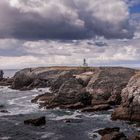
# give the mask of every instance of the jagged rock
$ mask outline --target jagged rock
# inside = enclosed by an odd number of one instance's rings
[[[124,88],[121,95],[122,97],[122,102],[121,106],[116,109],[115,110],[112,115],[112,119],[121,119],[133,121],[140,121],[140,73],[138,73],[132,77],[128,84],[126,88]]]
[[[56,97],[54,98],[53,103],[57,104],[59,106],[66,105],[70,105],[74,104],[73,105],[80,102],[84,104],[84,106],[92,104],[91,103],[91,99],[92,99],[91,95],[87,92],[85,91],[87,90],[83,89],[82,85],[78,83],[77,79],[73,78],[69,79],[68,81],[64,82],[60,88]]]
[[[96,105],[92,107],[87,107],[82,109],[81,112],[90,112],[99,111],[111,109],[110,105],[108,104],[102,104],[100,105]]]
[[[29,125],[39,126],[47,124],[46,123],[46,121],[45,116],[42,117],[34,119],[29,119],[24,121],[24,124]]]

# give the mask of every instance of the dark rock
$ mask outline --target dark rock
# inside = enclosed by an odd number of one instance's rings
[[[4,105],[0,105],[0,108],[4,108]]]
[[[39,126],[44,125],[46,124],[46,120],[44,116],[39,118],[33,119],[29,119],[24,121],[24,124],[29,125]]]

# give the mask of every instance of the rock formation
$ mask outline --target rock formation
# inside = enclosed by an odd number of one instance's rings
[[[140,82],[140,73],[134,74],[139,71],[133,69],[118,67],[100,67],[96,68],[84,67],[50,67],[48,68],[36,68],[30,69],[32,68],[22,70],[16,73],[14,77],[14,81],[12,84],[12,88],[22,90],[27,90],[35,88],[44,87],[50,87],[51,93],[47,93],[42,95],[37,96],[32,102],[38,102],[42,106],[48,108],[52,108],[57,107],[75,109],[82,108],[86,108],[82,111],[95,111],[107,109],[111,107],[108,105],[117,105],[122,104],[118,109],[116,109],[112,116],[113,119],[122,119],[135,120],[139,120],[140,112]]]

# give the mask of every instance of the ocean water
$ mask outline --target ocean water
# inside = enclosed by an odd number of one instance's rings
[[[2,105],[5,107],[0,108],[0,110],[4,110],[3,109],[8,111],[8,113],[0,113],[0,125],[1,123],[0,132],[0,140],[4,139],[11,140],[44,140],[42,139],[49,140],[100,140],[101,136],[97,134],[97,132],[96,131],[102,128],[109,127],[120,127],[122,132],[123,132],[127,135],[130,135],[140,130],[140,128],[133,124],[130,125],[129,122],[123,121],[112,121],[111,118],[111,114],[113,110],[106,111],[100,112],[87,113],[83,113],[78,110],[73,111],[71,110],[62,110],[58,108],[46,110],[47,109],[43,108],[40,109],[38,104],[35,104],[31,103],[31,99],[32,99],[36,96],[44,93],[49,91],[49,88],[37,89],[36,89],[29,91],[22,91],[10,89],[9,87],[0,87],[0,105]],[[45,116],[47,121],[46,125],[41,127],[27,126],[23,124],[24,120],[32,118],[40,117],[41,116]],[[14,75],[14,73],[18,71],[19,70],[4,70],[5,76],[10,77]],[[70,123],[65,123],[64,121],[65,119],[69,119],[73,121]],[[97,136],[93,138],[93,135]]]
[[[13,77],[16,72],[20,70],[18,69],[5,69],[3,70],[4,74],[4,78],[11,77]]]

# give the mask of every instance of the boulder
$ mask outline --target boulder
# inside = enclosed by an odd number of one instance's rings
[[[112,119],[120,119],[134,121],[140,121],[140,72],[139,72],[135,74],[130,80],[127,86],[122,91],[121,98],[122,96],[122,104],[116,109],[115,110],[112,115]]]
[[[29,67],[28,69],[24,69],[20,71],[15,74],[13,83],[12,84],[12,88],[15,89],[26,89],[26,87],[27,87],[33,82],[33,78],[31,74],[31,70]]]
[[[38,126],[45,125],[46,124],[46,120],[44,115],[43,117],[33,119],[29,119],[24,121],[24,124],[29,125]]]

